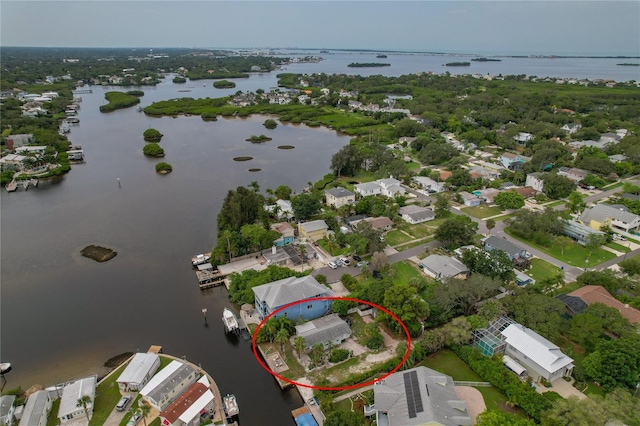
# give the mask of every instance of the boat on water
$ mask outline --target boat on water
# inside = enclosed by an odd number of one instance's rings
[[[10,363],[0,363],[0,375],[2,375],[11,371],[12,367]]]
[[[196,267],[203,264],[207,263],[210,259],[211,257],[211,253],[205,253],[203,254],[199,254],[195,256],[192,257],[192,266]]]
[[[227,394],[223,399],[223,406],[227,417],[229,418],[235,416],[239,415],[239,409],[235,395],[231,394]]]
[[[239,330],[239,323],[237,318],[233,312],[230,309],[226,308],[223,310],[223,314],[222,319],[227,333],[238,332]]]

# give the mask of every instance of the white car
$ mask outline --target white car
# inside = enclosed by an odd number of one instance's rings
[[[141,412],[140,411],[136,411],[131,417],[127,424],[127,426],[136,426],[141,418],[142,416]]]
[[[327,265],[332,269],[337,269],[338,266],[337,265],[335,262],[329,262]]]
[[[341,263],[345,266],[350,266],[351,264],[351,263],[347,258],[343,257],[341,258],[340,259]]]

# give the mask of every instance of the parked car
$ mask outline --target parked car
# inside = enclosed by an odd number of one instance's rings
[[[356,264],[357,267],[362,267],[367,265],[370,263],[367,261],[361,261]]]
[[[343,265],[340,259],[336,259],[335,261],[334,259],[334,264],[335,262],[336,266],[340,267],[343,266]]]
[[[337,265],[335,262],[329,262],[327,265],[332,269],[337,269],[338,266]]]
[[[141,418],[143,416],[142,415],[140,411],[136,411],[131,417],[129,421],[127,422],[126,426],[136,426]]]
[[[613,239],[616,240],[622,241],[626,241],[626,238],[623,236],[619,234],[613,234]]]
[[[119,401],[116,406],[116,410],[120,411],[124,411],[129,402],[130,402],[131,398],[130,396],[123,396]]]
[[[354,261],[359,262],[362,260],[360,256],[356,255],[353,255],[352,257]]]
[[[347,258],[343,257],[339,259],[341,263],[345,266],[347,266],[347,267],[351,265],[351,263]]]

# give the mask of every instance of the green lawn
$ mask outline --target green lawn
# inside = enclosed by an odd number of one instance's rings
[[[58,398],[53,402],[51,410],[48,417],[46,426],[57,426],[59,423],[58,417],[57,419],[60,402],[61,400]]]
[[[110,414],[118,402],[122,395],[121,394],[116,380],[120,375],[126,366],[128,364],[123,364],[117,369],[115,373],[111,375],[100,383],[97,388],[93,415],[90,422],[90,426],[97,425],[95,426],[103,425]]]
[[[624,253],[631,251],[628,246],[623,245],[615,242],[609,242],[611,243],[607,243],[606,246],[615,250],[619,252]]]
[[[531,260],[531,268],[525,273],[531,277],[538,282],[545,279],[553,277],[561,273],[561,269],[556,266],[551,264],[544,260],[536,258]]]
[[[463,208],[460,210],[464,213],[479,219],[483,219],[488,217],[495,216],[502,214],[503,212],[499,207],[495,206],[491,206],[481,205],[482,206],[470,207]]]
[[[388,245],[393,246],[413,240],[413,238],[409,236],[398,230],[393,230],[385,233],[385,241]]]
[[[402,261],[392,265],[394,272],[393,282],[397,284],[406,284],[412,278],[421,276],[420,272],[415,268],[411,262],[407,261]]]
[[[558,200],[560,201],[556,201],[546,204],[542,205],[545,207],[553,207],[565,204],[565,201],[563,200]]]
[[[574,266],[583,267],[591,267],[599,264],[605,261],[615,258],[615,254],[601,248],[595,249],[589,259],[589,250],[582,246],[576,243],[574,243],[562,252],[559,246],[553,245],[549,248],[541,246],[535,243],[519,237],[510,232],[510,228],[505,228],[505,232],[517,239],[557,259]]]
[[[446,220],[444,219],[436,219],[434,220],[413,225],[406,223],[404,223],[398,228],[417,238],[423,238],[432,235],[439,226]]]
[[[517,214],[517,212],[513,212],[515,213],[512,213],[504,215],[497,217],[494,218],[495,221],[502,221],[516,216]]]
[[[331,252],[328,247],[327,241],[325,239],[321,239],[316,242],[328,253],[333,256],[339,256],[344,254],[350,251],[350,247],[338,248],[336,249]]]
[[[609,190],[624,186],[624,182],[618,182],[616,183],[612,183],[614,184],[607,185],[602,188],[604,190]]]
[[[420,164],[414,161],[410,161],[412,162],[406,163],[409,171],[412,171],[420,168],[421,166]]]
[[[484,381],[476,373],[453,352],[447,349],[443,349],[425,359],[420,365],[422,365],[451,376],[455,381]],[[487,409],[495,409],[517,414],[525,418],[525,414],[519,409],[514,409],[506,406],[507,398],[495,388],[491,387],[477,387],[483,396]]]

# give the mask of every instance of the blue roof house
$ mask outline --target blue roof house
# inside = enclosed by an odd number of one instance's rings
[[[304,299],[334,295],[331,289],[317,282],[315,278],[311,276],[299,277],[301,278],[291,277],[258,286],[252,288],[255,296],[255,307],[261,319],[263,319],[275,311],[284,306]],[[274,315],[277,318],[284,316],[292,320],[311,320],[325,315],[331,308],[332,300],[315,300],[290,306]]]

